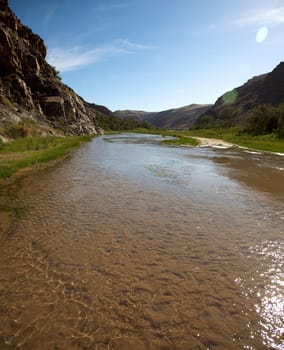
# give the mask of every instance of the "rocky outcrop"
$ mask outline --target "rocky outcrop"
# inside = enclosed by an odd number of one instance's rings
[[[224,94],[224,95],[217,99],[216,103],[210,108],[199,118],[198,123],[202,123],[206,119],[214,122],[218,121],[223,122],[231,118],[230,123],[235,124],[242,123],[246,118],[248,112],[258,105],[268,104],[273,106],[277,106],[284,102],[284,62],[281,62],[272,72],[254,77],[241,86],[234,89]]]
[[[10,123],[22,122],[28,119],[41,123],[46,123],[48,129],[63,134],[98,133],[100,129],[96,121],[96,115],[104,113],[103,107],[96,109],[95,105],[88,104],[71,89],[61,82],[61,78],[55,68],[49,65],[46,61],[46,48],[42,39],[31,31],[28,27],[24,26],[10,9],[7,0],[0,0],[0,128]]]

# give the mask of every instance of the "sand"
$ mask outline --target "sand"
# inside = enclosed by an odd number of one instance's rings
[[[205,138],[199,137],[192,137],[195,139],[199,141],[200,143],[199,147],[208,147],[225,148],[229,148],[234,146],[234,144],[230,143],[220,139]]]

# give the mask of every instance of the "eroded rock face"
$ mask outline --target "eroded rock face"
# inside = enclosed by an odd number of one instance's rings
[[[96,115],[103,112],[96,109],[81,98],[71,89],[62,83],[54,67],[50,66],[45,60],[46,54],[46,48],[42,39],[31,31],[31,29],[23,25],[10,9],[7,0],[0,0],[0,125],[1,123],[1,110],[6,112],[8,107],[11,111],[16,110],[18,115],[19,109],[30,113],[32,117],[39,120],[43,120],[55,129],[58,129],[65,134],[95,133],[100,130],[96,120]]]
[[[45,115],[48,115],[56,117],[65,117],[64,108],[64,99],[60,96],[52,96],[44,98],[40,101],[40,105],[42,110]]]

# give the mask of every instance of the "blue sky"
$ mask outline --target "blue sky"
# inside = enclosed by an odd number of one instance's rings
[[[70,86],[87,101],[105,105],[112,110],[123,109],[134,109],[156,111],[187,105],[193,103],[214,103],[217,98],[225,92],[244,83],[251,77],[271,71],[283,59],[284,49],[284,0],[82,0],[50,0],[46,1],[32,0],[9,0],[10,7],[22,21],[43,38],[48,48],[48,61],[59,69],[64,82]]]

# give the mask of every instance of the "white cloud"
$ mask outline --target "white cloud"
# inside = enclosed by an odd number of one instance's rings
[[[256,24],[263,25],[278,25],[284,23],[284,7],[279,7],[277,8],[267,9],[263,9],[252,12],[239,18],[234,22],[240,26],[247,26]]]
[[[104,47],[96,48],[91,49],[87,50],[79,46],[77,46],[65,49],[59,48],[52,48],[48,50],[47,60],[49,64],[53,65],[61,72],[70,71],[74,70],[79,69],[84,66],[94,63],[102,61],[114,55],[121,54],[128,54],[133,53],[139,50],[146,50],[152,48],[149,46],[132,42],[127,39],[117,39],[112,45]]]

